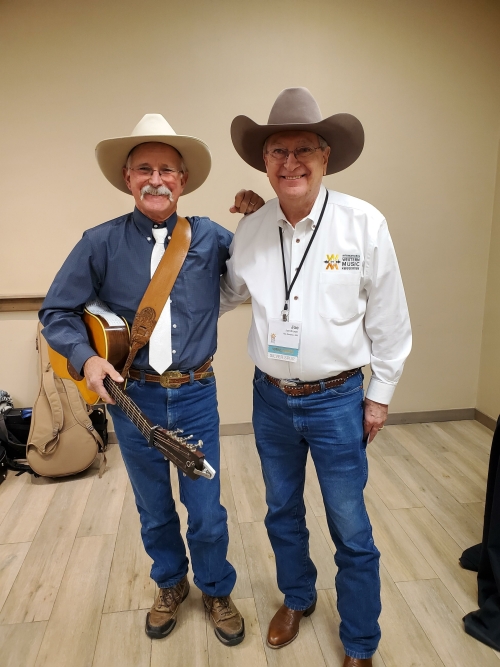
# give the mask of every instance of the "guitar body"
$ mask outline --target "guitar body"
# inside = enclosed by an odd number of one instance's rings
[[[90,345],[95,351],[97,355],[105,359],[116,368],[120,369],[124,366],[129,350],[129,326],[125,319],[118,316],[96,302],[87,304],[82,318],[86,327]],[[90,406],[99,402],[100,398],[98,394],[88,389],[85,378],[80,375],[73,367],[67,359],[48,346],[49,359],[55,374],[64,379],[71,379],[77,386],[81,395]]]

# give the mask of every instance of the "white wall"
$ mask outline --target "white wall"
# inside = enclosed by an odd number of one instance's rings
[[[234,230],[237,220],[227,212],[233,194],[242,186],[255,188],[266,197],[273,195],[265,176],[247,167],[233,150],[228,132],[232,118],[242,113],[264,123],[278,92],[286,86],[306,85],[316,97],[325,116],[344,110],[359,116],[366,130],[366,148],[357,163],[343,173],[326,178],[327,185],[370,201],[385,213],[393,235],[405,283],[415,335],[414,348],[392,406],[393,412],[472,407],[476,405],[500,117],[500,7],[489,0],[380,0],[242,1],[188,0],[179,5],[163,2],[145,6],[131,1],[25,0],[0,4],[0,56],[2,83],[0,150],[4,166],[0,180],[1,292],[7,295],[45,292],[59,266],[84,229],[130,210],[132,199],[114,189],[102,176],[94,160],[93,147],[103,138],[128,134],[145,112],[163,113],[176,131],[204,138],[213,151],[213,171],[202,189],[182,199],[180,214],[207,214]],[[249,314],[243,309],[221,321],[221,349],[217,359],[222,422],[249,421],[251,365],[243,357]],[[32,366],[11,361],[31,355],[24,320],[12,342],[13,319],[0,319],[0,387],[13,391],[21,403],[29,402],[33,393]],[[235,368],[243,388],[234,391]]]

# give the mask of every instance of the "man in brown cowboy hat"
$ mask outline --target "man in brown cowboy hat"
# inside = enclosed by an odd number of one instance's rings
[[[361,155],[365,136],[360,122],[350,114],[337,114],[323,120],[315,100],[306,88],[290,88],[279,94],[266,125],[259,125],[243,115],[234,119],[231,129],[233,143],[240,156],[253,167],[266,173],[277,196],[252,216],[241,221],[233,241],[228,269],[222,283],[221,312],[252,296],[253,317],[249,339],[249,352],[255,364],[253,425],[266,488],[268,511],[265,522],[276,559],[278,586],[284,595],[284,603],[270,622],[267,640],[269,648],[279,649],[297,638],[300,619],[313,613],[316,603],[316,570],[309,553],[303,494],[307,454],[310,449],[321,487],[329,529],[337,549],[335,559],[338,569],[336,584],[341,638],[345,652],[344,667],[369,666],[381,636],[378,621],[380,610],[379,552],[374,544],[363,497],[367,476],[366,447],[385,423],[389,403],[411,347],[411,333],[406,301],[393,245],[383,215],[366,202],[325,188],[322,176],[346,169]],[[364,401],[361,366],[371,364],[372,376]]]
[[[157,449],[150,447],[131,421],[111,400],[102,383],[106,375],[121,383],[121,375],[92,349],[81,317],[86,302],[98,298],[132,325],[137,308],[177,224],[177,204],[179,197],[200,187],[210,173],[211,159],[208,147],[196,137],[177,135],[160,114],[146,114],[129,136],[102,141],[96,148],[97,161],[106,178],[118,189],[134,196],[134,211],[86,231],[58,273],[40,311],[44,335],[54,349],[64,355],[79,372],[82,368],[89,388],[99,394],[108,404],[140,514],[144,547],[153,560],[151,576],[159,588],[158,596],[146,619],[146,633],[152,638],[166,637],[175,627],[179,606],[189,593],[188,561],[170,484],[170,466]],[[206,217],[188,217],[191,234],[190,249],[148,344],[136,354],[126,392],[152,422],[170,430],[179,429],[203,441],[205,458],[219,471],[219,428],[215,380],[209,364],[216,348],[216,329],[219,301],[219,277],[224,271],[232,234]],[[180,497],[188,512],[187,536],[195,582],[202,592],[203,603],[214,624],[216,637],[227,646],[239,644],[244,638],[244,622],[230,597],[237,575],[227,559],[228,535],[226,510],[220,504],[220,478],[192,480],[179,472]],[[246,214],[264,203],[254,192],[239,192],[234,207]],[[163,381],[174,371],[177,383],[171,387]]]

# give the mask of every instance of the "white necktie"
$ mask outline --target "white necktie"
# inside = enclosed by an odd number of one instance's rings
[[[171,328],[170,297],[169,297],[151,336],[149,344],[149,364],[160,374],[168,368],[172,362],[171,339]],[[151,276],[152,278],[165,251],[164,243],[168,231],[165,227],[151,230],[156,241],[151,258]]]

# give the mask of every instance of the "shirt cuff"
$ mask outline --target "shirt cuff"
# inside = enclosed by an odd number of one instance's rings
[[[372,376],[370,380],[368,388],[366,392],[366,398],[373,401],[386,405],[389,405],[397,385],[395,384],[388,384],[376,379]]]
[[[77,372],[83,375],[83,366],[86,361],[92,356],[98,356],[97,353],[88,345],[83,343],[76,346],[71,356],[70,361],[73,366]]]

